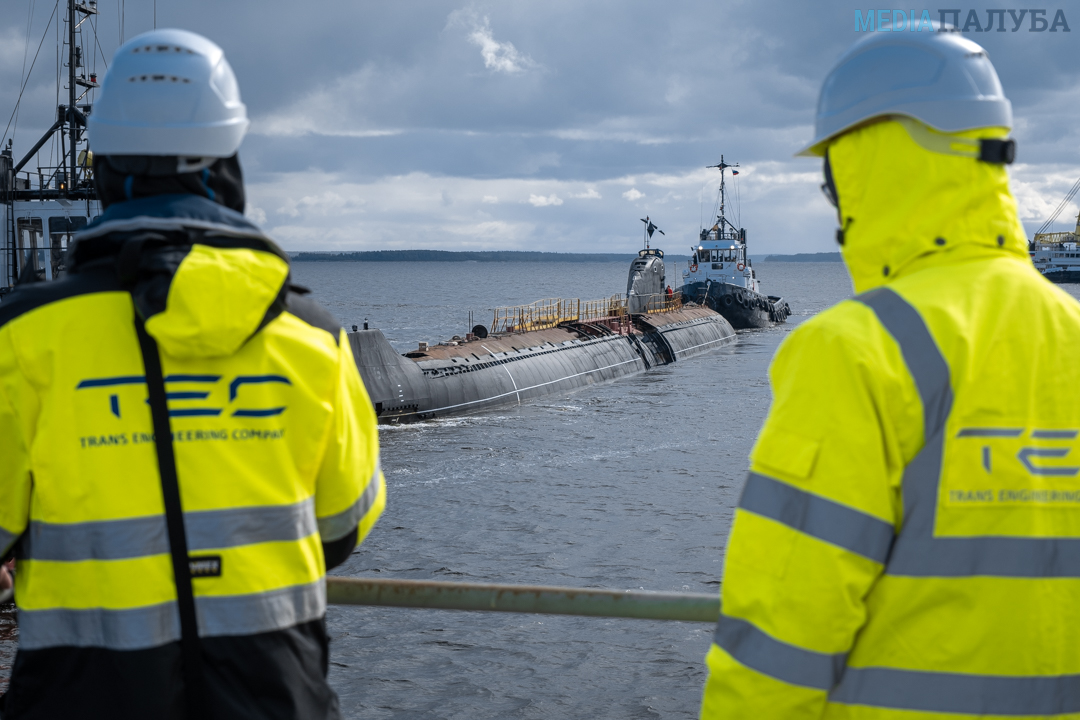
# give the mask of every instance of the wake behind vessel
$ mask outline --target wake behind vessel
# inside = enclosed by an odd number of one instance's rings
[[[772,324],[785,322],[790,313],[790,307],[782,298],[761,293],[756,274],[747,255],[746,232],[744,228],[736,228],[725,215],[725,170],[738,166],[726,164],[722,155],[720,164],[711,167],[720,169],[721,175],[716,223],[710,228],[700,230],[698,245],[693,248],[689,267],[683,271],[683,284],[680,291],[685,299],[711,308],[722,315],[737,329],[766,327]]]
[[[679,294],[666,294],[663,251],[645,248],[632,263],[628,279],[629,294],[595,301],[555,299],[539,301],[530,305],[496,309],[490,326],[477,325],[467,334],[433,346],[421,342],[417,349],[403,355],[396,352],[380,330],[355,328],[348,336],[354,356],[380,422],[416,421],[482,410],[549,394],[566,392],[597,382],[608,381],[681,360],[735,342],[735,332],[725,317],[706,307],[684,305]]]

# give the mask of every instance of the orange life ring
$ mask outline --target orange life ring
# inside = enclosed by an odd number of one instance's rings
[[[737,269],[740,271],[743,271],[745,267],[746,266],[742,263],[738,263],[737,265]]]
[[[696,273],[698,268],[697,264],[693,264],[691,265],[690,265],[689,269],[691,273]]]

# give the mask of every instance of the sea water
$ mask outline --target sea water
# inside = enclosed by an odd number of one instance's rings
[[[382,462],[388,485],[388,508],[365,543],[333,575],[718,593],[725,541],[748,465],[747,456],[771,401],[766,369],[778,345],[800,322],[851,295],[850,281],[841,263],[758,263],[754,264],[765,293],[786,297],[794,313],[783,326],[739,332],[738,343],[636,376],[470,416],[380,429]],[[697,714],[712,628],[709,624],[387,608],[330,607],[328,614],[331,648],[330,679],[347,718],[692,718]],[[550,297],[600,298],[624,291],[629,263],[296,263],[293,275],[346,326],[365,322],[382,330],[399,352],[466,333],[471,310],[474,324],[489,324],[492,308]],[[17,640],[12,614],[0,619],[0,677],[6,680]],[[1080,286],[1064,286],[1079,297]]]
[[[763,291],[786,298],[795,312],[786,325],[740,333],[737,344],[633,377],[467,417],[381,429],[382,462],[388,485],[388,509],[365,544],[334,574],[476,582],[498,582],[685,592],[718,593],[726,537],[747,467],[747,456],[769,405],[768,364],[779,343],[800,322],[851,294],[851,285],[842,264],[757,263]],[[348,718],[695,718],[705,675],[704,662],[713,629],[710,624],[388,608],[332,607],[328,615],[332,644],[330,678]],[[490,323],[490,308],[552,297],[597,298],[624,291],[629,262],[609,263],[451,263],[297,263],[295,273],[342,322],[381,328],[399,352],[414,349],[418,341],[436,342],[467,331],[469,310],[480,324]]]

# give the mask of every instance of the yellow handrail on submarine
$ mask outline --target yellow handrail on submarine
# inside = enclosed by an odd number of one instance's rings
[[[553,328],[564,322],[586,322],[621,317],[627,314],[628,303],[623,295],[617,294],[603,299],[583,301],[579,299],[547,298],[525,305],[495,308],[489,332],[526,332]],[[680,309],[683,305],[681,292],[669,295],[658,293],[648,298],[645,313],[663,313]]]
[[[606,299],[583,301],[576,299],[548,298],[526,305],[495,308],[493,320],[488,332],[525,332],[553,328],[564,322],[581,322],[625,315],[626,311],[626,301],[622,295],[614,295]]]

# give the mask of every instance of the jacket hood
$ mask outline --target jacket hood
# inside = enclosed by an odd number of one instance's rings
[[[1027,242],[1008,183],[1006,166],[929,150],[914,141],[902,124],[891,120],[874,123],[841,135],[827,150],[838,200],[843,239],[841,251],[857,293],[865,292],[930,264],[950,262],[1003,253],[1028,258]],[[946,135],[961,138],[1004,138],[1008,131],[1004,128],[985,128]]]
[[[123,285],[130,290],[138,313],[164,353],[179,359],[224,357],[236,353],[251,336],[283,310],[289,277],[288,256],[243,216],[208,199],[192,195],[164,195],[115,204],[77,236],[69,254],[73,273],[92,264],[113,263]]]

